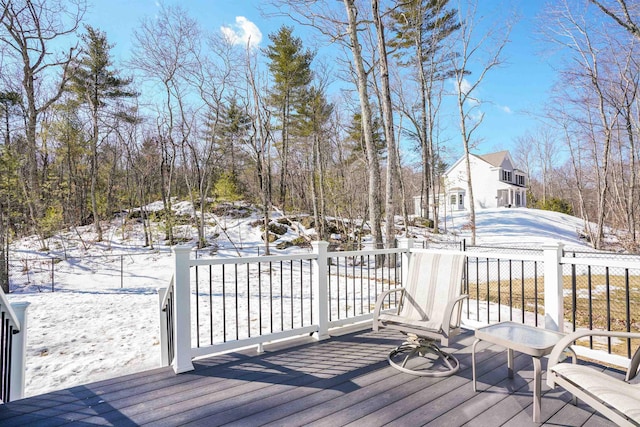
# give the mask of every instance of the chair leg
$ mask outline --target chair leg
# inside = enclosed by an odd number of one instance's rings
[[[452,355],[443,351],[433,340],[410,336],[407,341],[391,351],[387,359],[390,365],[402,372],[414,375],[432,377],[444,377],[452,375],[459,370],[459,361]],[[436,356],[436,359],[431,359],[434,363],[438,360],[442,361],[446,369],[442,370],[430,369],[418,370],[407,367],[408,362],[417,356],[424,358],[431,354]],[[401,364],[393,360],[399,355],[404,355]]]

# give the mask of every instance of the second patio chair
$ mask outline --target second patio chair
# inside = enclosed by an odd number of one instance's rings
[[[448,346],[451,338],[459,334],[461,317],[462,301],[468,295],[462,295],[462,281],[466,256],[455,253],[435,252],[412,252],[409,263],[405,287],[391,289],[378,296],[374,312],[373,330],[378,331],[381,327],[400,331],[407,336],[407,340],[389,353],[388,359],[390,364],[398,370],[415,375],[437,377],[450,376],[459,370],[459,363],[453,355],[445,352],[438,346],[437,341],[444,346]],[[398,293],[397,308],[394,313],[384,309],[391,302],[393,293]]]

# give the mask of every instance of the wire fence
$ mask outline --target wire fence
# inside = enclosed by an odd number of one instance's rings
[[[89,255],[63,258],[55,257],[35,257],[27,256],[19,258],[9,258],[9,274],[10,292],[17,291],[54,292],[60,288],[84,282],[86,288],[97,289],[103,289],[147,287],[154,281],[158,281],[155,286],[165,282],[171,277],[172,272],[171,263],[166,263],[167,267],[153,270],[148,268],[150,261],[156,261],[160,258],[172,258],[171,250],[101,255]]]

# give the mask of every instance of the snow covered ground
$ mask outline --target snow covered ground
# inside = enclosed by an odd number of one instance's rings
[[[167,286],[173,273],[171,249],[156,242],[153,250],[142,247],[141,225],[115,218],[105,234],[106,242],[96,243],[91,226],[63,232],[48,241],[48,252],[39,251],[41,244],[34,238],[23,239],[11,245],[11,293],[8,297],[12,302],[29,301],[28,326],[26,392],[28,396],[158,367],[160,362],[157,288]],[[560,241],[571,247],[584,246],[576,231],[582,228],[582,221],[576,218],[552,212],[529,209],[490,209],[477,212],[478,244],[509,246],[534,246],[551,241]],[[245,218],[229,216],[211,218],[210,241],[217,243],[217,256],[255,255],[261,252],[260,229],[251,225],[258,217],[254,213]],[[437,239],[469,239],[466,215],[458,214],[446,220],[448,234]],[[195,234],[188,226],[178,231],[180,237],[191,239]],[[51,257],[63,259],[55,264],[53,278],[55,292],[51,292]],[[300,228],[296,231],[291,230],[282,238],[292,239],[305,230]],[[190,211],[189,205],[182,203],[175,206],[182,214]],[[155,242],[161,241],[161,230],[154,229]],[[309,250],[291,247],[285,253]],[[423,231],[415,228],[415,234],[422,235]]]

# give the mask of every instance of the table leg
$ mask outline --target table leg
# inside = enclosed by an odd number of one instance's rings
[[[533,421],[537,423],[540,421],[541,403],[541,362],[540,358],[536,357],[532,357],[533,361],[534,371],[534,379],[533,402]]]
[[[507,349],[508,365],[508,378],[513,379],[514,375],[513,369],[514,363],[514,353],[512,349]]]
[[[480,339],[476,339],[473,344],[472,347],[472,375],[473,391],[475,392],[477,391],[476,382],[476,370],[475,357],[476,345],[481,341]]]

